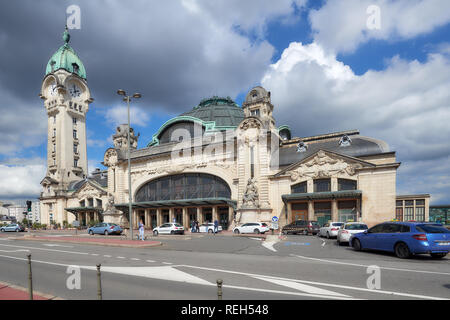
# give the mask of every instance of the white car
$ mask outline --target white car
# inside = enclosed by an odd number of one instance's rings
[[[213,233],[214,231],[214,224],[212,223],[204,223],[199,226],[199,232],[202,233]],[[218,228],[218,232],[221,232],[223,230],[222,226],[219,225]]]
[[[160,226],[153,229],[153,235],[157,236],[159,234],[184,234],[184,227],[181,225],[177,223],[165,223]]]
[[[344,222],[331,222],[324,225],[324,226],[319,229],[319,231],[318,235],[321,237],[326,237],[329,239],[332,237],[337,237],[338,232],[340,228],[340,227],[344,225]]]
[[[349,240],[352,234],[360,233],[363,232],[369,228],[366,224],[359,222],[351,222],[349,223],[345,223],[339,231],[338,230],[337,241],[338,245],[342,245],[342,243],[349,243]]]
[[[250,223],[246,223],[242,225],[238,226],[233,229],[234,234],[247,233],[253,233],[260,234],[260,233],[264,234],[264,233],[269,231],[269,227],[266,223],[256,222],[252,222]]]

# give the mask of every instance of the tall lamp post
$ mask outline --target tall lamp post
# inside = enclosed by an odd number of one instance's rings
[[[127,145],[128,163],[128,180],[129,198],[129,202],[130,236],[131,241],[133,238],[133,219],[132,202],[131,179],[131,170],[130,147],[130,132],[131,128],[130,121],[130,106],[131,96],[127,96],[125,91],[120,89],[116,92],[120,95],[125,97],[123,99],[126,103],[127,101],[128,123]],[[141,98],[141,94],[137,93],[135,93],[132,97],[136,99]]]

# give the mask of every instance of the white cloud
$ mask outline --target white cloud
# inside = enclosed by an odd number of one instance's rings
[[[0,198],[5,199],[30,197],[37,198],[41,191],[40,181],[45,177],[46,167],[42,160],[41,162],[37,164],[17,165],[8,165],[0,164],[0,187]],[[29,162],[26,158],[24,162]]]
[[[329,0],[324,6],[319,9],[311,11],[309,16],[314,34],[315,41],[324,47],[335,52],[352,52],[361,44],[373,39],[392,40],[413,38],[419,35],[426,34],[450,22],[450,1],[446,0],[399,0],[395,1],[387,0]],[[366,22],[370,16],[367,12],[367,8],[372,5],[379,6],[381,20],[380,29],[369,29]]]
[[[418,161],[429,161],[434,160],[448,163],[450,128],[448,124],[450,117],[450,57],[438,53],[430,54],[425,62],[407,61],[395,57],[388,61],[385,70],[379,71],[370,70],[361,76],[355,75],[349,67],[336,60],[335,56],[328,54],[317,44],[303,45],[299,43],[291,43],[277,63],[273,64],[262,80],[262,85],[272,92],[272,100],[275,106],[274,112],[278,125],[289,124],[296,135],[304,136],[351,129],[360,129],[361,134],[384,140],[397,152],[398,161],[403,162],[402,169],[414,164]],[[448,175],[444,167],[440,166],[435,176],[444,176]],[[449,193],[450,188],[442,183],[440,193]],[[426,180],[431,188],[432,180]],[[415,172],[420,177],[423,172]]]
[[[106,112],[105,116],[107,121],[115,125],[125,124],[128,123],[128,111],[126,106],[116,106],[109,108]],[[147,112],[137,107],[130,107],[130,119],[131,127],[138,126],[144,127],[148,124],[149,116]]]

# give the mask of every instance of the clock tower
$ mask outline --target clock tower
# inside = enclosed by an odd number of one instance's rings
[[[42,181],[43,191],[41,195],[41,199],[63,195],[68,191],[71,182],[82,180],[87,177],[88,171],[86,137],[86,115],[89,109],[89,104],[93,101],[87,82],[84,65],[69,44],[70,36],[66,26],[63,36],[64,44],[54,53],[48,62],[40,93],[48,118],[47,163],[47,171],[46,176]]]

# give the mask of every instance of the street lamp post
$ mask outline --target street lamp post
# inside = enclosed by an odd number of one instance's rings
[[[130,146],[130,132],[131,128],[130,121],[130,106],[131,96],[127,96],[125,91],[123,90],[119,90],[116,92],[120,95],[124,96],[123,101],[127,102],[128,122],[127,146],[128,168],[128,178],[129,200],[129,208],[130,238],[132,241],[133,237],[133,219],[132,202],[131,179],[131,169]],[[132,97],[136,99],[141,98],[141,94],[137,93],[135,93]]]

